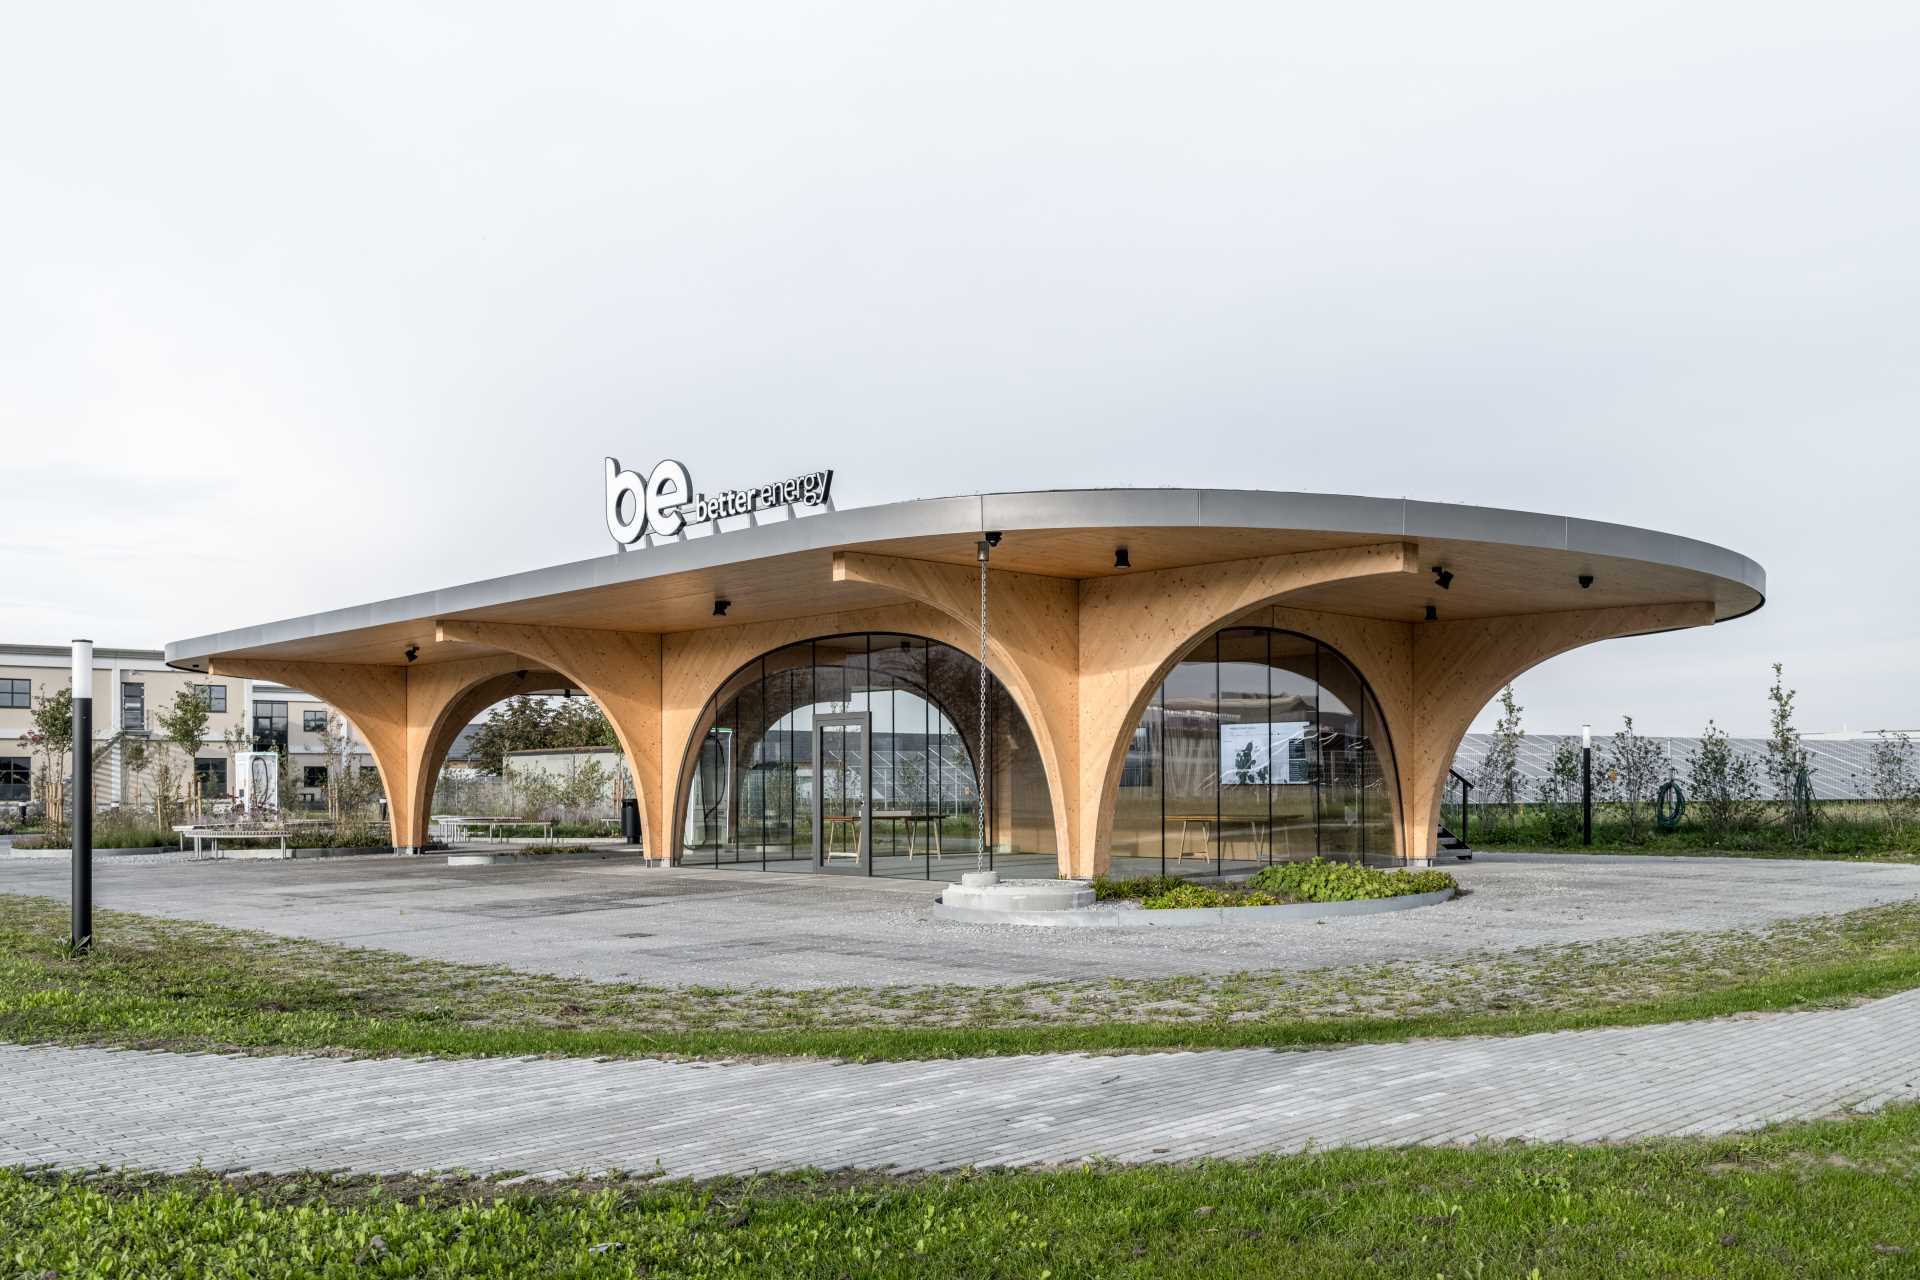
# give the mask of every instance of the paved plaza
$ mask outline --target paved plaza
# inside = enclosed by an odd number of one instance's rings
[[[1920,991],[1846,1009],[1672,1025],[1291,1052],[1242,1050],[1114,1056],[1068,1055],[865,1064],[802,1060],[708,1063],[560,1059],[376,1060],[190,1055],[0,1045],[10,1121],[0,1130],[0,1164],[285,1170],[308,1168],[385,1172],[456,1169],[559,1175],[616,1170],[696,1177],[802,1167],[914,1170],[1104,1159],[1138,1162],[1295,1151],[1309,1146],[1443,1144],[1483,1138],[1586,1141],[1672,1134],[1708,1135],[1920,1099]]]
[[[747,871],[649,870],[630,860],[449,867],[442,856],[135,865],[102,858],[95,875],[99,906],[462,961],[589,978],[669,984],[786,987],[939,983],[995,985],[1104,976],[1152,977],[1431,959],[1548,944],[1686,930],[1751,928],[1792,916],[1837,912],[1920,895],[1920,866],[1769,860],[1482,854],[1473,862],[1447,864],[1468,892],[1449,904],[1387,915],[1253,928],[1105,931],[935,924],[930,917],[937,884]],[[66,896],[66,862],[0,858],[0,892]]]

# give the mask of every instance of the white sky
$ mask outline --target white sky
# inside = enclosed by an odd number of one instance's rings
[[[834,466],[840,506],[996,488],[1165,484],[1339,491],[1529,508],[1660,528],[1733,546],[1768,569],[1771,603],[1726,628],[1604,645],[1551,662],[1519,683],[1532,729],[1611,728],[1624,711],[1653,732],[1762,728],[1769,661],[1785,661],[1808,729],[1920,724],[1913,535],[1920,442],[1920,8],[1910,4],[918,4],[797,5],[12,5],[0,30],[0,640],[141,645],[604,553],[599,458],[681,457],[704,489]]]

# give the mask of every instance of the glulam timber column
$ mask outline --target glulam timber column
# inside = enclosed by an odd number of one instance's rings
[[[1430,861],[1436,852],[1438,822],[1447,775],[1460,744],[1474,719],[1501,688],[1528,670],[1553,656],[1602,640],[1713,624],[1715,609],[1710,601],[1626,607],[1517,616],[1415,623],[1412,628],[1412,716],[1404,729],[1392,726],[1401,786],[1402,854],[1412,861]]]
[[[988,666],[1020,707],[1042,756],[1055,830],[1059,872],[1071,876],[1083,860],[1078,843],[1079,682],[1078,677],[1079,615],[1076,584],[1073,580],[994,570],[988,570]],[[954,646],[971,656],[978,655],[979,569],[898,557],[843,551],[833,557],[833,580],[883,586],[941,613],[970,638]]]
[[[672,848],[663,811],[661,637],[656,634],[442,619],[436,622],[436,638],[443,642],[480,644],[521,655],[533,665],[552,670],[592,697],[609,720],[627,760],[638,795],[645,857],[655,860],[668,859]]]
[[[387,797],[391,837],[397,850],[412,853],[425,843],[426,814],[416,812],[414,769],[409,749],[409,668],[401,665],[368,665],[245,659],[216,659],[207,666],[209,675],[269,681],[315,694],[348,719],[373,756]]]
[[[1421,568],[1416,544],[1393,541],[1332,550],[1298,553],[1086,579],[1080,585],[1079,663],[1081,764],[1079,785],[1080,841],[1074,875],[1103,875],[1109,863],[1117,791],[1128,743],[1156,688],[1194,645],[1217,628],[1256,617],[1293,592],[1323,584],[1371,576],[1416,573]],[[1391,668],[1407,659],[1394,651],[1393,638],[1405,624],[1384,623],[1394,631],[1370,633],[1369,645],[1393,688]]]

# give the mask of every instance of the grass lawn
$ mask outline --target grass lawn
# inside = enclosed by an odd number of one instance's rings
[[[537,975],[116,912],[97,913],[102,944],[85,959],[62,958],[65,906],[53,899],[0,895],[0,1040],[170,1049],[354,1054],[656,1056],[802,1055],[871,1060],[1044,1052],[1252,1046],[1288,1047],[1673,1021],[1838,1003],[1920,986],[1920,902],[1905,902],[1745,931],[1660,936],[1548,947],[1458,961],[1156,979],[1101,979],[1010,987],[910,986],[789,991],[659,987]]]
[[[1739,1138],[1584,1147],[1506,1144],[1457,1149],[1358,1150],[1170,1167],[1099,1167],[893,1179],[870,1175],[804,1175],[699,1185],[607,1180],[553,1186],[466,1179],[180,1176],[0,1172],[0,1239],[12,1274],[201,1277],[529,1276],[768,1277],[1386,1276],[1431,1277],[1887,1277],[1920,1275],[1920,1108],[1900,1108],[1867,1118],[1790,1126]]]

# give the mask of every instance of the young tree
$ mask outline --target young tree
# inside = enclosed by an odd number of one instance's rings
[[[133,782],[132,793],[137,802],[141,792],[146,789],[146,774],[151,762],[146,739],[131,737],[125,741],[122,751],[122,764]]]
[[[357,815],[371,804],[377,785],[377,778],[360,773],[357,767],[356,743],[351,722],[330,709],[326,715],[323,741],[327,764],[327,802],[330,815],[336,824]]]
[[[1494,727],[1493,740],[1477,771],[1475,785],[1482,789],[1483,803],[1503,805],[1510,823],[1515,819],[1525,788],[1519,765],[1520,750],[1525,733],[1521,725],[1522,707],[1516,704],[1513,686],[1509,684],[1501,692],[1499,699],[1501,714]]]
[[[1537,783],[1536,796],[1545,811],[1549,836],[1557,843],[1570,840],[1579,826],[1579,809],[1581,797],[1581,748],[1573,738],[1563,736],[1556,741],[1545,776]]]
[[[174,785],[167,748],[171,747],[184,755],[186,772],[181,780],[190,816],[198,809],[198,789],[192,764],[204,740],[209,719],[207,703],[203,694],[189,687],[177,691],[171,704],[156,714],[156,721],[163,734],[155,770],[158,775],[164,766],[168,792],[165,802],[166,813],[161,813],[162,802],[156,790],[156,816],[163,827],[169,825],[173,807],[172,789]]]
[[[49,833],[65,830],[65,782],[68,766],[68,757],[73,747],[73,696],[70,688],[63,688],[51,695],[46,694],[43,687],[34,697],[30,715],[32,726],[21,738],[31,755],[39,757],[41,763],[39,771],[40,794]]]
[[[1920,809],[1920,775],[1916,774],[1912,737],[1904,732],[1881,730],[1870,752],[1869,783],[1871,792],[1880,804],[1888,825],[1899,828],[1913,821],[1916,809]]]
[[[1758,764],[1753,757],[1733,749],[1728,735],[1710,719],[1701,736],[1699,746],[1689,759],[1688,790],[1711,838],[1717,841],[1750,824],[1756,815],[1761,793]]]
[[[1665,770],[1666,758],[1658,743],[1636,733],[1631,716],[1623,716],[1623,728],[1614,734],[1607,749],[1604,779],[1604,795],[1620,807],[1627,826],[1628,841],[1635,844],[1643,843],[1654,814],[1654,803]]]
[[[1793,723],[1793,707],[1797,691],[1783,688],[1783,664],[1773,663],[1774,682],[1770,688],[1770,733],[1764,770],[1774,796],[1780,803],[1790,839],[1797,843],[1803,842],[1810,836],[1814,817],[1811,801],[1811,766],[1810,755]]]

